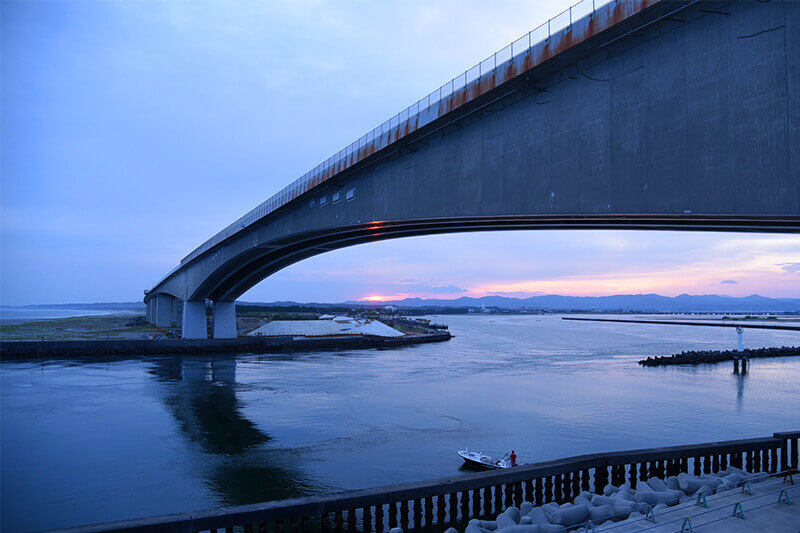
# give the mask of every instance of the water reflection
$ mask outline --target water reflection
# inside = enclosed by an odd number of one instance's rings
[[[737,412],[741,413],[743,405],[743,396],[745,388],[745,383],[748,371],[748,365],[745,363],[740,367],[738,360],[734,360],[733,375],[736,383],[737,397],[736,402]]]
[[[175,357],[158,360],[150,372],[158,381],[181,385],[168,387],[164,402],[177,422],[181,431],[191,441],[199,444],[206,453],[217,454],[239,454],[249,448],[269,441],[271,437],[259,429],[249,420],[243,416],[235,393],[236,375],[236,361],[232,358],[215,358],[209,357],[181,358]]]
[[[222,461],[208,472],[208,459],[200,458],[197,465],[197,473],[205,472],[205,482],[225,504],[237,505],[302,496],[317,492],[305,474],[282,464],[281,457],[266,446],[272,438],[242,414],[242,406],[236,394],[236,358],[221,356],[195,356],[191,357],[166,357],[155,361],[149,372],[161,385],[163,402],[176,422],[180,431],[188,441],[198,444],[204,453],[223,457]]]

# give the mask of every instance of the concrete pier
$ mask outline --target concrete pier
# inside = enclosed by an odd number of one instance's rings
[[[153,296],[147,303],[146,317],[149,322],[161,328],[170,328],[178,325],[180,314],[181,301],[164,292]]]
[[[207,338],[207,329],[205,307],[205,301],[184,301],[182,335],[186,339],[202,339]]]
[[[213,338],[217,339],[232,338],[237,338],[237,332],[235,306],[235,302],[214,302],[213,321]]]

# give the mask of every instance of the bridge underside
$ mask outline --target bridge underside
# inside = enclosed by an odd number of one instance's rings
[[[290,265],[319,254],[355,245],[390,239],[438,234],[511,230],[549,230],[560,229],[607,230],[611,229],[628,230],[726,231],[791,233],[800,231],[800,217],[740,217],[673,215],[548,215],[464,217],[375,222],[313,231],[294,235],[252,248],[231,262],[230,267],[220,269],[206,279],[188,299],[195,300],[205,298],[215,301],[233,301],[266,277]]]
[[[223,337],[236,335],[233,301],[265,277],[300,260],[335,249],[385,239],[444,233],[504,230],[567,229],[622,229],[764,232],[800,232],[800,2],[661,2],[628,20],[614,37],[599,35],[507,83],[373,155],[180,265],[147,294],[148,318],[161,326],[183,323],[184,336],[206,336],[206,300],[213,301],[213,335]]]
[[[744,232],[800,233],[800,217],[756,216],[716,216],[683,214],[679,215],[555,215],[461,217],[394,221],[381,221],[314,231],[293,235],[251,248],[206,278],[188,298],[191,316],[184,320],[184,334],[193,337],[205,337],[206,331],[205,299],[213,302],[212,329],[214,338],[228,338],[236,336],[234,300],[265,278],[286,267],[316,255],[342,248],[389,239],[440,234],[472,232],[526,230],[613,230],[721,231]],[[152,307],[148,301],[148,311],[162,309],[160,323],[157,315],[150,321],[162,327],[169,327],[179,323],[186,308],[178,297],[162,293],[151,298]],[[194,327],[188,325],[193,321],[203,323]]]

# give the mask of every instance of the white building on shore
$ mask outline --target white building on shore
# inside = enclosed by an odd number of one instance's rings
[[[272,321],[250,332],[247,336],[288,336],[311,337],[349,335],[377,336],[384,337],[396,337],[403,336],[403,333],[377,320],[356,319],[352,317],[323,315],[319,320],[302,320]]]

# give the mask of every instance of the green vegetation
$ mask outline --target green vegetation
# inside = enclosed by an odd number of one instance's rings
[[[17,324],[0,326],[0,337],[3,341],[22,340],[93,340],[116,339],[141,339],[156,336],[165,337],[165,332],[145,322],[144,315],[101,315],[39,320]]]

